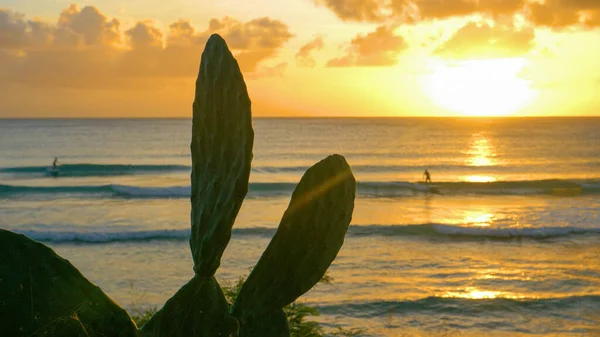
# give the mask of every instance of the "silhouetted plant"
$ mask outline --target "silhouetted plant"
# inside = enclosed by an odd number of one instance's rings
[[[245,282],[236,284],[234,301],[230,304],[215,277],[224,251],[231,237],[232,227],[248,190],[254,138],[250,98],[239,66],[223,39],[215,34],[210,37],[203,52],[197,81],[194,101],[191,146],[192,165],[191,182],[191,231],[190,244],[194,265],[194,277],[184,285],[151,318],[149,310],[136,318],[142,327],[138,330],[128,313],[117,305],[100,290],[81,275],[78,270],[47,247],[17,234],[0,230],[0,245],[1,249],[0,279],[3,283],[0,316],[9,323],[0,326],[0,336],[33,335],[140,336],[197,336],[202,337],[225,336],[260,337],[297,335],[318,337],[322,332],[318,324],[304,320],[318,313],[315,309],[293,302],[321,280],[340,250],[353,213],[356,183],[350,167],[341,155],[331,155],[309,168],[299,181],[274,236]]]

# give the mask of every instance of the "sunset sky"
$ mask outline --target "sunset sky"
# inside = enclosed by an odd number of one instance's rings
[[[93,0],[76,3],[60,0],[0,0],[0,117],[190,117],[193,87],[203,46],[210,34],[221,33],[238,59],[247,82],[255,116],[377,116],[600,115],[600,22],[600,0],[343,0],[221,0],[217,1],[181,0]]]

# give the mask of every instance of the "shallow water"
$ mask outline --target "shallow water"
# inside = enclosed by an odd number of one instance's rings
[[[294,186],[306,168],[331,153],[345,155],[359,181],[354,216],[343,248],[327,273],[334,278],[333,285],[319,284],[300,299],[319,308],[322,315],[316,319],[328,326],[365,327],[367,336],[436,335],[459,333],[463,336],[500,335],[600,335],[600,139],[600,118],[530,119],[254,119],[256,137],[250,190],[237,221],[217,277],[228,283],[248,273],[272,237]],[[129,308],[159,306],[193,275],[188,240],[189,228],[190,120],[1,120],[0,129],[0,226],[45,242],[70,261],[121,305]],[[434,190],[419,183],[426,166],[432,174]],[[61,165],[56,176],[47,169],[56,155]]]

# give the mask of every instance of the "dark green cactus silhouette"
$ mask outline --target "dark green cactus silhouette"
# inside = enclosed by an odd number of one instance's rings
[[[0,336],[136,336],[136,326],[127,313],[103,293],[101,289],[89,282],[78,270],[48,247],[19,234],[0,229]]]
[[[293,192],[290,203],[282,218],[276,233],[243,286],[235,302],[230,306],[214,276],[231,235],[231,229],[248,190],[254,135],[252,127],[251,104],[243,77],[237,62],[220,36],[214,34],[208,41],[202,57],[195,93],[191,148],[192,159],[191,234],[190,243],[194,264],[194,277],[177,292],[141,329],[137,330],[129,315],[86,279],[67,261],[55,254],[50,248],[17,234],[0,230],[0,297],[8,300],[7,304],[0,303],[0,316],[9,320],[0,329],[0,336],[39,335],[122,336],[245,336],[289,336],[289,328],[283,308],[309,290],[321,279],[341,248],[353,212],[356,182],[349,166],[341,155],[331,155],[308,169]],[[22,289],[30,286],[30,295]],[[34,297],[39,303],[33,304]]]
[[[342,156],[332,155],[308,169],[293,193],[292,198],[275,235],[245,283],[230,311],[214,275],[220,263],[220,259],[230,239],[232,226],[247,192],[254,134],[251,123],[251,105],[241,71],[235,59],[220,36],[214,34],[208,41],[202,57],[195,93],[191,148],[193,165],[192,174],[192,236],[190,240],[196,276],[177,293],[141,330],[149,335],[160,336],[186,336],[194,334],[201,336],[290,336],[286,316],[282,309],[310,289],[321,279],[341,248],[354,206],[355,180],[348,165]],[[188,317],[194,324],[181,324],[181,317]],[[197,303],[206,303],[211,303],[202,307]]]
[[[332,155],[307,170],[293,193],[290,203],[284,214],[276,233],[257,264],[244,284],[232,308],[232,313],[237,317],[241,324],[240,336],[288,336],[286,319],[282,309],[310,289],[321,279],[336,256],[343,243],[345,234],[351,219],[354,200],[355,182],[348,165],[340,155]]]

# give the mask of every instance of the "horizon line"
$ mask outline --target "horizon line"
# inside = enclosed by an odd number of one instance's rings
[[[442,119],[446,118],[461,119],[506,119],[529,118],[600,118],[600,115],[566,115],[544,116],[466,116],[462,115],[440,116],[383,116],[378,116],[253,116],[252,119],[389,119],[415,118],[430,119],[434,118]],[[0,120],[158,120],[162,119],[167,120],[192,119],[192,116],[187,117],[179,116],[174,117],[162,116],[153,116],[149,117],[139,116],[113,117],[115,116],[100,117],[96,116],[83,117],[63,116],[42,117],[0,117]]]

